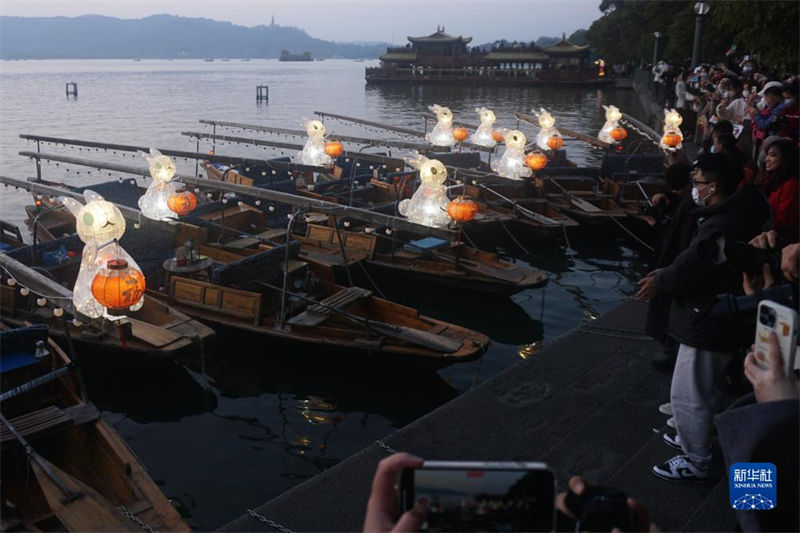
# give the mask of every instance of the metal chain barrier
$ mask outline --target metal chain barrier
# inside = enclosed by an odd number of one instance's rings
[[[143,530],[149,533],[154,533],[154,530],[147,524],[140,519],[123,505],[120,505],[117,509],[127,518],[133,522],[137,525]]]
[[[270,527],[283,533],[294,533],[292,530],[274,521],[267,518],[262,515],[251,509],[247,509],[247,513],[252,517],[265,524],[269,525]]]
[[[387,453],[392,454],[398,453],[398,451],[393,448],[382,441],[380,440],[375,440],[376,444],[382,449],[387,452]]]

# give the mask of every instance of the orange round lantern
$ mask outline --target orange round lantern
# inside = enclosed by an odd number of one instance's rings
[[[119,259],[112,259],[107,262],[106,267],[101,268],[93,279],[91,287],[92,294],[98,302],[112,312],[123,312],[138,302],[142,297],[145,291],[145,279],[143,275],[138,269],[128,266],[127,260]]]
[[[459,223],[467,222],[473,219],[478,211],[478,207],[476,203],[468,197],[464,196],[460,196],[449,202],[447,209],[447,213],[452,219]]]
[[[525,160],[525,165],[534,170],[540,170],[547,166],[548,160],[546,155],[541,152],[536,151],[530,153],[526,155]]]
[[[560,149],[563,145],[563,137],[556,135],[552,135],[554,136],[549,137],[547,141],[547,146],[552,150],[556,150]]]
[[[667,146],[673,148],[678,146],[681,142],[681,136],[676,133],[665,133],[662,138],[662,143]]]
[[[609,134],[611,138],[616,141],[620,141],[624,140],[627,136],[627,131],[623,128],[618,126],[610,130]]]
[[[502,134],[498,131],[497,130],[493,130],[491,136],[492,134],[492,137],[495,142],[500,143],[504,142],[504,138]]]
[[[469,133],[467,129],[462,127],[458,127],[453,130],[453,137],[456,141],[461,142],[465,141],[469,137]]]
[[[197,205],[197,200],[194,194],[188,191],[181,191],[170,195],[168,198],[167,203],[168,208],[180,216],[184,216],[190,213]]]
[[[337,141],[330,141],[325,143],[324,149],[326,154],[331,157],[336,158],[343,153],[343,146],[341,142]]]

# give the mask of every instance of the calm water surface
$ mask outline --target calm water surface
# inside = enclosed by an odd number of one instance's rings
[[[495,342],[483,359],[427,375],[398,373],[348,366],[323,353],[306,353],[253,336],[223,331],[203,352],[176,363],[155,363],[103,353],[84,353],[82,365],[91,397],[136,452],[160,486],[202,530],[214,528],[329,467],[519,361],[525,345],[549,341],[617,304],[630,291],[642,270],[644,255],[614,226],[571,233],[568,254],[561,243],[523,238],[523,245],[534,253],[529,263],[548,272],[551,283],[544,289],[522,291],[511,298],[478,299],[455,292],[440,292],[382,283],[386,295],[429,314],[486,332]],[[342,60],[307,63],[280,63],[272,59],[246,62],[80,60],[0,62],[0,154],[3,174],[21,178],[36,175],[33,163],[17,153],[35,148],[17,137],[23,133],[188,150],[196,147],[181,131],[209,131],[197,121],[202,118],[294,128],[315,111],[326,111],[420,129],[428,104],[448,105],[458,119],[476,123],[475,107],[494,108],[500,126],[518,127],[512,113],[545,106],[563,126],[595,135],[604,120],[600,105],[612,103],[637,115],[632,92],[589,89],[425,87],[366,88],[362,77],[367,63]],[[82,185],[120,177],[115,173],[101,173],[45,165],[44,177]],[[22,226],[29,194],[0,188],[0,217]],[[118,161],[143,167],[140,158],[43,145],[41,151]],[[568,142],[568,157],[582,165],[598,164],[601,154],[584,144]],[[220,154],[279,156],[278,150],[217,144]],[[328,132],[384,137],[384,133],[327,120]],[[487,243],[508,255],[523,255],[510,238]],[[269,104],[256,104],[255,86],[269,84]],[[65,82],[78,82],[79,98],[65,99]],[[195,164],[178,160],[179,172],[191,173]],[[536,129],[523,124],[522,129],[532,139]]]

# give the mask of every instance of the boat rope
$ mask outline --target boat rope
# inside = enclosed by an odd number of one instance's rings
[[[656,250],[654,248],[645,242],[622,224],[616,217],[608,217],[612,220],[631,237],[641,245],[651,252],[653,252]]]
[[[283,533],[293,533],[292,530],[272,520],[267,518],[255,511],[251,509],[246,509],[247,513],[252,517],[276,530],[280,531]]]
[[[478,363],[477,368],[472,378],[471,383],[469,390],[470,391],[474,389],[476,387],[478,379],[479,376],[482,368],[483,357],[481,357],[478,361]]]
[[[338,218],[333,214],[333,223],[337,240],[342,258],[349,286],[353,287],[354,285],[351,273],[347,259],[343,240],[340,231],[339,227]],[[287,238],[287,247],[288,245],[288,236]]]
[[[133,522],[143,530],[149,533],[154,533],[153,528],[144,522],[139,518],[135,514],[129,510],[123,505],[120,505],[117,509],[127,518]]]
[[[385,295],[369,273],[365,266],[364,267],[363,261],[358,261],[357,263],[372,286],[375,290],[381,297],[381,298],[386,299]]]
[[[518,247],[526,256],[530,257],[531,255],[530,251],[522,245],[505,224],[501,219],[499,222],[500,226],[504,229],[509,236]]]
[[[14,397],[48,383],[69,372],[73,368],[73,364],[59,368],[56,370],[27,382],[15,388],[0,394],[0,402]]]
[[[572,249],[571,244],[568,237],[568,233],[566,227],[566,225],[562,223],[561,226],[565,242],[566,248],[565,252],[566,251],[571,251]]]
[[[462,234],[465,239],[469,244],[471,247],[477,249],[477,247],[472,239],[471,239],[462,226],[461,231]]]

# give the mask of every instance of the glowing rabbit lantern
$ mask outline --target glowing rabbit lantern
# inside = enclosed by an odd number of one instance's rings
[[[169,206],[169,199],[179,191],[180,185],[172,181],[176,172],[176,166],[170,157],[162,155],[158,150],[151,148],[149,156],[141,152],[148,162],[149,171],[153,181],[145,192],[138,200],[138,205],[144,217],[155,220],[166,221],[174,219],[177,215]]]
[[[320,120],[304,120],[302,124],[308,134],[308,138],[302,151],[294,158],[296,162],[298,161],[303,164],[313,166],[330,166],[332,162],[331,157],[326,153],[324,137],[325,133],[325,126]]]
[[[495,112],[487,108],[482,107],[476,109],[480,119],[480,125],[472,135],[470,139],[470,142],[477,145],[488,147],[494,147],[497,143],[503,141],[497,141],[493,135],[494,130],[493,125],[496,120]]]
[[[505,151],[500,159],[492,161],[491,166],[492,170],[502,177],[515,180],[520,180],[525,177],[530,177],[532,173],[531,169],[525,166],[525,155],[524,151],[526,143],[526,137],[520,130],[500,130],[503,135],[506,148]]]
[[[141,308],[144,302],[145,279],[133,258],[118,243],[125,231],[125,221],[119,209],[113,204],[104,200],[102,196],[90,190],[85,190],[84,195],[86,202],[85,206],[72,198],[61,198],[63,203],[75,217],[77,234],[85,244],[78,275],[73,291],[73,302],[76,310],[82,314],[92,318],[119,316],[127,311],[135,311]],[[115,308],[108,308],[95,297],[93,290],[99,294],[110,294],[107,289],[100,290],[100,281],[96,281],[96,277],[103,273],[118,277],[122,275],[120,287],[116,298],[110,298],[106,303],[114,302]],[[124,272],[116,267],[124,263]]]
[[[663,130],[664,132],[659,146],[663,149],[672,150],[678,150],[682,148],[683,135],[682,134],[679,127],[683,120],[681,115],[674,109],[664,109],[665,114]]]
[[[399,213],[413,222],[432,227],[443,227],[448,225],[451,219],[447,211],[449,201],[446,190],[445,184],[447,177],[447,172],[445,167],[439,160],[429,159],[415,151],[411,156],[404,159],[412,167],[420,171],[421,184],[410,199],[406,199],[400,202],[398,206]]]
[[[534,109],[532,111],[537,118],[540,126],[540,130],[536,138],[536,145],[543,150],[549,150],[552,148],[548,143],[552,136],[561,139],[561,135],[555,127],[555,118],[543,108],[538,112]],[[563,140],[559,145],[559,147],[563,144]]]
[[[453,146],[456,142],[453,136],[453,114],[449,108],[440,106],[437,104],[429,106],[429,110],[436,114],[437,118],[437,123],[431,132],[425,136],[426,141],[435,146]]]
[[[616,144],[627,136],[627,131],[623,134],[616,130],[622,129],[619,123],[622,117],[622,113],[617,107],[612,105],[610,106],[603,105],[606,120],[598,135],[600,140],[610,144]]]

